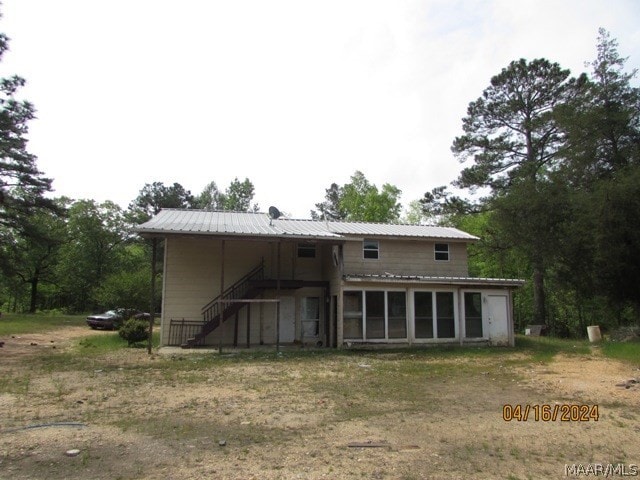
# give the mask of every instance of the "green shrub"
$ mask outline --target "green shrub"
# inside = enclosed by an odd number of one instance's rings
[[[131,319],[125,321],[119,331],[120,337],[124,339],[131,345],[148,339],[149,331],[149,325],[148,321],[131,318]]]
[[[612,331],[610,335],[610,340],[620,342],[636,341],[640,341],[640,326],[622,326]]]

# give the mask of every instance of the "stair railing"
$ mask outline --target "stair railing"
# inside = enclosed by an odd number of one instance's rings
[[[252,281],[263,279],[264,273],[264,259],[262,259],[259,265],[255,267],[248,273],[228,288],[224,290],[222,294],[216,297],[202,308],[202,313],[205,324],[216,320],[216,318],[220,319],[219,302],[220,299],[227,300],[235,300],[243,298],[250,288]],[[223,307],[226,310],[230,305],[228,304]]]

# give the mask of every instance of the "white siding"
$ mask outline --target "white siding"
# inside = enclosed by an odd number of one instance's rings
[[[203,237],[174,236],[168,238],[165,244],[165,257],[162,323],[162,343],[167,344],[169,340],[169,323],[171,319],[200,320],[202,307],[220,294],[221,264],[220,260],[222,240]],[[228,288],[257,266],[264,258],[266,279],[277,279],[277,244],[271,241],[225,240],[224,253],[224,287]],[[318,245],[316,259],[297,258],[297,241],[281,242],[280,251],[280,278],[284,280],[326,280],[323,268],[329,268],[325,259],[331,250],[327,245]],[[253,303],[250,308],[250,342],[254,345],[260,343],[273,344],[276,340],[275,317],[276,303]],[[222,331],[224,344],[234,343],[236,318],[232,316],[206,338],[206,344],[218,345]],[[299,311],[299,297],[313,295],[321,297],[324,310],[324,297],[321,289],[300,289],[296,290],[281,291],[281,295],[289,295],[296,298],[296,336],[301,330]],[[247,307],[238,311],[237,332],[238,345],[246,345],[247,319]],[[276,295],[275,290],[265,290],[258,298],[273,299]]]
[[[449,242],[449,261],[435,261],[434,256],[434,241],[408,241],[379,239],[379,259],[364,259],[362,241],[348,241],[344,246],[344,266],[346,274],[380,274],[441,276],[467,277],[468,273],[466,244]],[[439,241],[436,243],[448,243],[445,241]]]
[[[284,280],[319,280],[331,282],[329,291],[315,287],[281,291],[281,295],[294,297],[295,337],[299,341],[302,330],[301,319],[301,299],[306,296],[317,296],[321,298],[321,317],[319,341],[325,342],[329,316],[329,306],[325,301],[325,294],[332,295],[337,306],[336,333],[338,345],[342,345],[342,294],[343,290],[400,290],[406,292],[408,325],[406,343],[428,343],[435,342],[513,344],[513,336],[510,294],[508,290],[472,289],[443,285],[431,285],[419,286],[414,283],[350,282],[343,280],[343,274],[390,274],[400,276],[437,276],[468,277],[466,243],[436,241],[449,244],[449,261],[436,261],[434,257],[434,241],[404,240],[379,238],[379,259],[363,259],[362,240],[350,240],[340,245],[329,242],[317,242],[316,258],[297,258],[297,240],[280,241],[280,278]],[[201,308],[220,294],[222,239],[202,236],[170,236],[165,242],[165,256],[162,324],[162,344],[168,344],[170,319],[201,320]],[[451,291],[455,294],[456,339],[416,339],[414,333],[413,297],[415,291]],[[224,345],[232,344],[237,333],[238,346],[247,345],[247,314],[250,309],[250,344],[256,345],[260,343],[274,344],[276,340],[276,303],[253,303],[249,310],[245,307],[239,311],[237,319],[233,316],[207,337],[207,344],[218,345],[222,333]],[[278,243],[273,240],[244,240],[235,238],[224,240],[224,288],[236,282],[264,260],[266,278],[275,279],[277,275],[277,261]],[[483,299],[483,338],[465,338],[464,309],[462,303],[464,291],[480,291]],[[276,290],[265,290],[259,298],[275,299]],[[338,256],[338,265],[334,265],[334,248],[343,253]],[[497,307],[507,311],[494,312]]]
[[[201,308],[220,294],[220,268],[221,240],[193,237],[169,237],[166,242],[162,320],[163,324],[163,345],[168,341],[169,329],[169,320],[174,319],[198,320],[202,318]],[[237,242],[225,241],[225,255],[224,278],[225,288],[237,281],[259,264],[263,257],[269,258],[269,244],[265,242],[255,242],[247,241]],[[229,319],[225,324],[225,337],[229,329],[228,324],[233,320]]]

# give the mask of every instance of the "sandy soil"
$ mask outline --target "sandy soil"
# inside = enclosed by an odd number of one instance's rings
[[[0,339],[6,343],[0,350],[4,381],[0,383],[0,479],[294,479],[347,478],[352,479],[567,478],[565,465],[596,463],[622,465],[629,470],[640,463],[640,384],[624,383],[640,377],[639,367],[604,359],[596,347],[590,355],[560,356],[550,363],[512,366],[518,355],[505,354],[481,361],[455,357],[440,361],[420,359],[414,389],[407,391],[406,398],[377,398],[373,406],[358,385],[372,386],[396,367],[399,375],[407,375],[388,354],[383,358],[371,353],[348,357],[323,357],[322,363],[296,359],[232,363],[218,368],[202,369],[199,365],[203,354],[146,355],[144,350],[132,349],[102,358],[53,368],[45,357],[67,351],[81,336],[97,333],[80,326],[51,333]],[[598,406],[598,421],[504,421],[503,405],[523,406],[585,404]],[[428,373],[437,368],[451,369],[452,375]]]

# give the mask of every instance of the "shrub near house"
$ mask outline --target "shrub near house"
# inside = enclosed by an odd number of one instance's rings
[[[147,340],[149,335],[149,322],[138,318],[131,318],[125,321],[119,331],[119,336],[127,341],[129,346]]]

